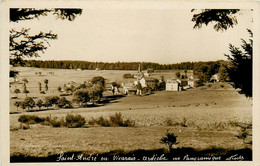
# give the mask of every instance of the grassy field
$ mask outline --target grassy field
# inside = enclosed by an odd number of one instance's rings
[[[18,111],[13,105],[15,101],[23,99],[25,95],[20,93],[18,99],[10,99],[10,119],[10,150],[11,156],[25,155],[26,156],[45,157],[58,154],[62,152],[82,152],[87,154],[102,153],[108,153],[112,151],[120,151],[127,152],[139,150],[150,150],[167,149],[160,141],[168,129],[173,132],[178,136],[178,148],[190,148],[198,150],[202,150],[215,148],[220,149],[237,150],[247,148],[252,149],[251,145],[246,144],[242,139],[235,137],[240,134],[241,129],[237,124],[243,123],[252,124],[252,108],[251,101],[239,94],[226,83],[216,83],[210,86],[206,86],[181,92],[175,92],[157,91],[150,95],[146,96],[137,96],[133,95],[124,97],[119,97],[115,100],[97,107],[85,108],[59,109],[55,108],[50,110],[38,111],[34,108],[35,112],[23,112],[20,107]],[[124,73],[133,73],[136,71],[83,71],[29,68],[17,68],[20,72],[19,79],[27,78],[29,82],[27,88],[31,92],[27,95],[38,99],[46,96],[57,95],[57,87],[72,81],[79,83],[90,79],[95,76],[102,76],[109,81],[116,81],[121,82],[125,81],[122,77]],[[85,127],[81,128],[55,128],[38,124],[31,125],[29,130],[19,129],[20,124],[17,119],[21,115],[37,115],[41,117],[51,116],[61,118],[65,117],[68,113],[82,115],[87,121]],[[135,127],[103,127],[93,126],[87,123],[93,118],[97,118],[101,116],[107,118],[119,111],[125,119],[129,118],[135,122]],[[43,79],[48,79],[50,92],[44,95],[39,95],[38,84],[39,80],[43,83]],[[174,77],[174,70],[173,72],[155,73],[153,76],[159,78],[162,74],[166,79]],[[13,84],[10,89],[11,91],[23,85],[20,84]],[[41,77],[34,74],[39,71],[43,73]],[[47,75],[49,71],[54,72],[54,75]]]

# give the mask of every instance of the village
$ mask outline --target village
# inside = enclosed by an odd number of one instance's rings
[[[126,73],[121,77],[124,79],[119,79],[119,81],[113,78],[109,80],[105,78],[105,84],[104,84],[106,92],[110,92],[114,95],[148,95],[157,90],[164,91],[185,91],[185,90],[198,87],[197,83],[199,80],[198,76],[194,76],[191,70],[187,75],[187,71],[182,71],[181,75],[179,71],[176,73],[168,74],[165,79],[165,75],[158,73],[154,73],[154,70],[150,69],[143,71],[141,70],[141,66],[139,63],[139,67],[136,71],[132,71],[132,74]],[[24,88],[24,84],[22,80],[19,76],[12,77],[11,76],[9,80],[10,84],[10,97],[14,99],[16,98],[17,94],[15,91],[19,85],[23,84],[22,88]],[[61,93],[61,96],[68,94],[68,89],[72,93],[76,86],[81,84],[80,82],[70,81],[63,85],[64,87],[61,86],[57,87]],[[46,75],[55,76],[54,72],[46,72],[48,73],[40,72],[35,72],[35,75],[39,77]],[[219,74],[215,74],[211,77],[210,82],[219,82],[218,75]],[[97,74],[103,71],[98,68],[95,70]],[[79,68],[74,71],[81,73],[83,70]],[[46,93],[46,91],[41,91],[42,95]],[[85,83],[90,83],[90,81],[84,80]],[[128,75],[130,77],[124,77],[124,75]],[[13,68],[11,65],[10,67],[12,70]],[[56,93],[53,90],[52,93]]]

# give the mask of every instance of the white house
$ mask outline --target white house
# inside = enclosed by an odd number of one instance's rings
[[[213,74],[210,80],[210,82],[219,82],[219,79],[218,74],[214,74],[214,76]]]
[[[188,86],[193,87],[195,86],[195,81],[193,80],[188,80]]]
[[[178,83],[177,80],[171,79],[172,80],[167,80],[166,83],[166,91],[180,91],[181,89],[179,81]]]

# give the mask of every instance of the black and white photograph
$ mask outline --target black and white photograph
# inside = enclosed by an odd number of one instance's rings
[[[1,87],[4,91],[1,110],[2,119],[6,122],[4,126],[6,133],[1,142],[8,148],[0,153],[7,156],[6,162],[10,164],[28,163],[33,164],[92,163],[127,164],[192,163],[206,162],[220,164],[224,161],[228,164],[254,163],[256,148],[254,123],[259,117],[255,101],[255,69],[257,64],[253,58],[256,36],[259,31],[255,26],[257,10],[252,3],[239,3],[238,7],[230,5],[215,8],[210,4],[199,6],[200,2],[156,1],[74,1],[73,5],[39,5],[30,3],[19,5],[2,3],[5,26],[2,30],[1,55],[1,78],[7,78]]]

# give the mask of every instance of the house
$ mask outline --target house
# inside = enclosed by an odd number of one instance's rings
[[[195,80],[193,79],[189,79],[188,82],[188,86],[193,87],[195,87]]]
[[[181,90],[180,83],[175,79],[170,79],[172,80],[167,80],[166,83],[166,91],[180,91]]]
[[[214,74],[214,76],[213,74],[210,80],[210,82],[219,82],[219,79],[218,74]]]
[[[178,82],[181,84],[179,85],[183,87],[188,86],[188,79],[177,79],[177,83]]]
[[[150,75],[147,71],[146,73],[145,71],[144,76],[149,77]]]
[[[188,79],[188,86],[192,88],[195,87],[196,83],[196,82],[200,79],[196,76],[191,75]]]
[[[120,84],[122,85],[125,96],[126,95],[131,94],[129,93],[135,94],[137,90],[135,85],[132,83],[124,83]]]
[[[142,87],[142,88],[147,87],[155,88],[158,84],[158,80],[156,78],[150,77],[143,77],[139,80],[134,81],[134,84],[137,85],[139,81],[140,83]]]
[[[82,71],[82,69],[80,68],[78,68],[77,71]]]

